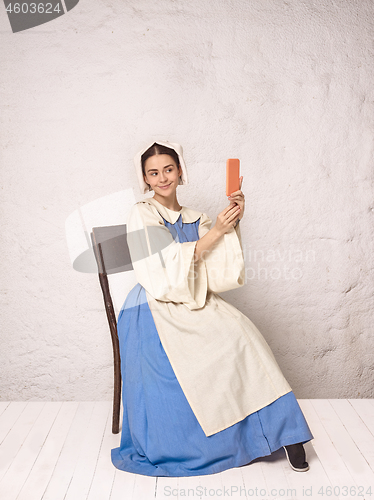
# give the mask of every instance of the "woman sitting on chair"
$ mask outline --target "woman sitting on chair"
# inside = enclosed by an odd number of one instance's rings
[[[289,384],[284,377],[266,341],[251,320],[222,298],[218,293],[243,286],[244,282],[244,262],[239,221],[243,218],[245,203],[241,187],[229,197],[229,205],[218,214],[215,226],[205,213],[180,205],[177,199],[177,186],[189,182],[181,148],[178,144],[160,141],[152,144],[138,153],[134,160],[142,193],[154,190],[153,197],[143,199],[132,207],[127,221],[128,244],[135,273],[138,283],[129,293],[118,317],[123,387],[123,420],[120,447],[112,449],[112,462],[118,469],[149,476],[190,476],[211,474],[247,464],[259,457],[267,456],[282,447],[293,470],[303,472],[308,470],[303,444],[314,438]]]

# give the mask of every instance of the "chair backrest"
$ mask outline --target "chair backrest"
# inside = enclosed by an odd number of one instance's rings
[[[126,224],[121,225],[94,227],[92,228],[91,237],[94,253],[98,268],[99,278],[104,297],[106,310],[112,309],[115,317],[117,317],[129,291],[134,287],[137,282],[133,268],[127,242],[127,237]],[[127,271],[133,271],[129,273],[124,273]]]
[[[102,273],[106,275],[118,273],[126,271],[133,270],[131,259],[127,242],[126,224],[112,226],[96,227],[92,228],[91,238],[96,259],[98,266],[99,273]]]

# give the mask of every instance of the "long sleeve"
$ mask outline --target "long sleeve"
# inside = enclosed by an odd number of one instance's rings
[[[205,304],[207,292],[207,277],[204,263],[200,261],[194,262],[194,252],[197,241],[180,243],[174,240],[169,230],[165,225],[162,218],[155,208],[145,203],[136,203],[131,210],[127,222],[127,241],[135,273],[138,281],[152,297],[160,301],[182,303],[192,310],[202,308]]]
[[[219,241],[212,247],[202,259],[204,261],[207,275],[208,289],[215,293],[219,293],[240,287],[244,285],[245,270],[243,253],[241,240],[240,223],[238,223],[236,227],[231,229],[221,237]],[[212,220],[204,213],[200,219],[199,232],[199,238],[203,237],[211,228]]]

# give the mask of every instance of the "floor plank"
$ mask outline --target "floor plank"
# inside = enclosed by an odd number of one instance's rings
[[[42,410],[13,461],[0,482],[0,499],[15,500],[19,494],[32,469],[33,465],[42,449],[42,448],[55,419],[62,405],[62,402],[46,402]]]
[[[219,493],[216,492],[223,490],[222,478],[221,473],[215,473],[215,474],[199,476],[199,490],[201,493],[201,498],[218,498]]]
[[[319,411],[323,418],[325,428],[327,431],[336,450],[345,464],[357,486],[365,486],[374,483],[374,477],[373,472],[341,420],[347,418],[334,410],[330,400],[313,400],[314,407]],[[353,427],[349,429],[351,433],[358,433]],[[347,412],[349,408],[348,402],[346,408]],[[338,399],[335,405],[339,406]]]
[[[122,499],[131,500],[136,500],[135,495],[134,497],[136,474],[132,473],[115,469],[115,475],[110,497],[110,500],[124,500]]]
[[[314,438],[313,440],[305,444],[304,447],[306,454],[306,459],[310,467],[309,471],[305,473],[294,473],[290,467],[287,473],[289,479],[289,483],[298,487],[298,492],[302,486],[302,491],[308,498],[321,500],[325,496],[318,493],[320,491],[326,491],[326,488],[331,488],[332,484],[316,451],[316,449],[320,451],[322,444],[319,438],[324,429],[310,401],[311,400],[299,399],[298,403],[307,421]],[[325,444],[333,445],[328,438]],[[326,438],[326,433],[324,436]]]
[[[1,415],[6,409],[8,407],[10,403],[9,401],[0,401],[0,417]]]
[[[369,473],[374,471],[374,436],[363,420],[350,402],[346,400],[329,400],[336,413],[352,439],[363,458],[368,464],[371,470],[366,469]],[[371,477],[374,484],[374,476]],[[354,463],[354,467],[358,464]]]
[[[154,499],[156,495],[156,487],[157,477],[151,477],[139,475],[136,475],[133,493],[133,500],[141,500],[139,499],[149,500]]]
[[[51,478],[66,438],[73,419],[77,410],[79,404],[75,402],[64,402],[61,406],[60,410],[54,422],[39,454],[33,465],[32,469],[19,494],[16,500],[40,500]]]
[[[373,400],[355,399],[348,399],[348,401],[352,406],[365,424],[367,428],[368,428],[372,435],[374,435],[374,405]]]
[[[28,402],[19,417],[17,418],[2,442],[0,446],[0,482],[6,473],[23,444],[33,425],[40,414],[45,404],[40,402]]]
[[[158,500],[164,500],[171,497],[175,499],[179,497],[179,480],[182,478],[176,477],[158,477],[156,487],[155,498]]]
[[[261,460],[261,464],[263,471],[263,475],[265,479],[267,493],[272,499],[277,500],[280,498],[287,499],[291,498],[288,493],[288,484],[284,469],[281,465],[285,463],[286,457],[283,447],[274,452],[270,456],[262,457]]]
[[[98,457],[104,434],[104,430],[107,424],[111,407],[110,402],[107,401],[103,402],[96,402],[88,425],[86,426],[84,439],[80,451],[74,474],[68,488],[65,498],[65,500],[86,500],[89,493],[90,487],[95,473]]]
[[[198,496],[201,487],[200,480],[200,476],[191,476],[187,477],[182,477],[178,478],[178,493],[177,500],[188,498],[193,498],[195,497],[202,498]]]
[[[12,402],[5,407],[0,417],[0,443],[2,443],[5,438],[12,427],[26,407],[28,402]]]
[[[52,476],[48,484],[45,492],[43,496],[43,500],[64,500],[66,494],[73,477],[74,473],[84,442],[87,432],[89,423],[95,406],[95,402],[80,402],[57,462]]]
[[[113,485],[116,470],[111,461],[111,449],[118,446],[118,435],[112,434],[111,430],[112,428],[112,419],[110,413],[108,417],[104,436],[100,450],[95,474],[91,484],[87,500],[106,500],[110,498],[111,492]]]
[[[331,489],[340,488],[340,492],[344,492],[338,496],[341,500],[343,497],[345,488],[349,491],[354,491],[356,484],[348,465],[339,451],[338,451],[342,442],[339,432],[335,433],[333,429],[335,423],[331,422],[331,411],[333,410],[328,400],[316,399],[309,401],[319,422],[317,438],[314,441],[313,445],[319,458],[330,481]],[[340,420],[336,415],[336,421]]]
[[[221,478],[222,490],[222,494],[219,496],[237,496],[241,493],[242,497],[244,493],[244,482],[241,467],[236,467],[224,471],[220,473]]]

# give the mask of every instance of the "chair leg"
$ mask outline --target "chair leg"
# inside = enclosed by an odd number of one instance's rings
[[[118,345],[114,350],[114,385],[113,406],[112,434],[118,434],[119,432],[120,409],[121,401],[121,375],[120,364],[119,347],[118,336],[117,338]]]

